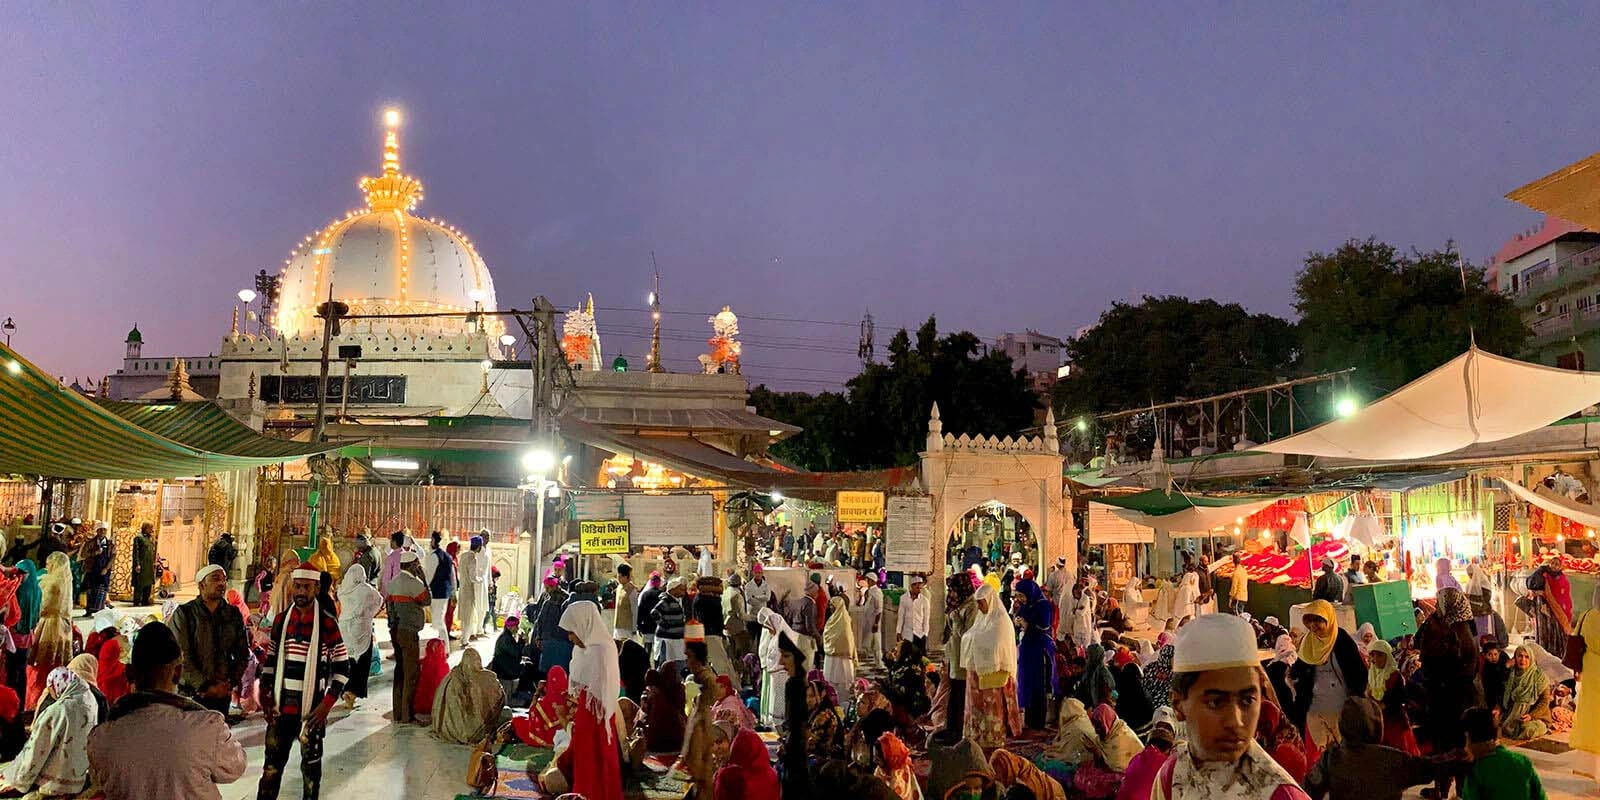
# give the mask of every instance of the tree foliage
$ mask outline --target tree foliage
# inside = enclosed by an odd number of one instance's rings
[[[1479,348],[1516,358],[1530,332],[1510,299],[1491,290],[1481,268],[1466,266],[1464,280],[1461,262],[1448,244],[1444,250],[1403,254],[1390,245],[1369,239],[1349,241],[1330,253],[1310,253],[1298,275],[1295,288],[1302,356],[1306,371],[1314,373],[1356,367],[1355,382],[1369,398],[1394,390],[1462,353],[1474,336]]]
[[[1099,322],[1066,345],[1072,372],[1056,386],[1057,413],[1063,416],[1124,410],[1184,398],[1200,397],[1268,383],[1296,372],[1298,357],[1293,324],[1268,314],[1252,314],[1239,305],[1169,296],[1144,298],[1138,305],[1117,302],[1101,315]]]
[[[931,317],[913,334],[902,329],[891,338],[887,363],[871,363],[847,383],[845,393],[774,392],[762,385],[751,391],[750,400],[760,414],[805,428],[803,433],[774,447],[774,454],[809,470],[822,471],[871,469],[913,464],[926,443],[927,421],[932,404],[938,402],[945,432],[955,434],[1015,435],[1032,425],[1037,402],[1026,377],[1003,352],[987,350],[976,335],[965,331],[939,336],[935,318]]]

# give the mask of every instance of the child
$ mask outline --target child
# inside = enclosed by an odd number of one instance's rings
[[[1244,620],[1228,614],[1203,614],[1180,628],[1175,648],[1170,698],[1178,720],[1186,724],[1188,740],[1176,745],[1151,786],[1152,800],[1310,800],[1290,776],[1254,739],[1261,707],[1263,679],[1253,630]]]
[[[1461,800],[1545,800],[1546,796],[1538,775],[1527,757],[1509,750],[1499,744],[1497,727],[1492,712],[1484,707],[1466,710],[1462,720],[1467,742],[1467,750],[1470,761],[1461,790]]]
[[[1411,756],[1400,750],[1380,744],[1383,732],[1383,710],[1377,702],[1368,698],[1349,697],[1344,703],[1339,723],[1341,740],[1328,748],[1307,775],[1305,785],[1308,794],[1315,800],[1328,796],[1332,800],[1399,800],[1408,787],[1433,782],[1434,776],[1431,764],[1423,758]]]
[[[1124,773],[1124,779],[1118,788],[1115,800],[1149,800],[1151,786],[1155,775],[1167,758],[1175,743],[1175,732],[1172,719],[1174,713],[1170,707],[1162,706],[1156,710],[1146,748],[1132,759]]]

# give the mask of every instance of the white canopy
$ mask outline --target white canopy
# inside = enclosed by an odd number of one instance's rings
[[[1213,529],[1221,527],[1231,529],[1238,518],[1250,516],[1274,503],[1277,499],[1227,506],[1196,506],[1175,513],[1162,515],[1150,515],[1136,510],[1112,507],[1116,516],[1135,524],[1180,535],[1205,536]],[[1091,508],[1098,504],[1091,503]]]
[[[1553,368],[1502,357],[1474,348],[1348,417],[1334,420],[1303,432],[1254,447],[1255,451],[1374,460],[1408,460],[1448,453],[1476,443],[1498,441],[1547,426],[1600,401],[1600,374]]]
[[[1546,491],[1536,491],[1528,489],[1514,482],[1501,479],[1500,484],[1517,498],[1590,528],[1600,528],[1600,506],[1581,503]]]

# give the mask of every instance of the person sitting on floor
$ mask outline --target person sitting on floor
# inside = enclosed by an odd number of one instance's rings
[[[899,737],[892,733],[884,733],[879,737],[875,751],[876,777],[883,781],[899,800],[922,800],[921,789],[911,763],[911,754],[909,749]]]
[[[994,782],[998,787],[1008,790],[1017,786],[1027,787],[1038,800],[1066,800],[1066,794],[1061,784],[1028,761],[1001,747],[990,754],[989,763]]]
[[[1349,697],[1345,702],[1340,719],[1340,740],[1327,748],[1306,776],[1305,789],[1313,800],[1399,800],[1409,787],[1433,782],[1435,772],[1429,761],[1380,744],[1383,728],[1382,706],[1370,698]]]
[[[1462,720],[1470,760],[1460,793],[1465,800],[1543,800],[1546,796],[1539,776],[1528,757],[1510,750],[1500,744],[1493,714],[1488,708],[1472,708],[1464,712]]]
[[[527,712],[514,715],[511,720],[514,733],[524,744],[536,747],[552,747],[557,733],[567,728],[572,719],[571,701],[568,695],[568,681],[565,669],[554,666],[549,672],[538,700],[531,705]]]
[[[676,661],[666,661],[660,669],[647,673],[645,691],[635,718],[635,725],[628,751],[628,763],[637,770],[648,753],[678,753],[683,746],[687,723],[687,700],[683,682],[679,679]]]
[[[1528,740],[1543,736],[1549,729],[1551,691],[1549,679],[1533,660],[1532,650],[1525,646],[1517,648],[1501,698],[1490,698],[1500,715],[1500,735],[1510,740]]]

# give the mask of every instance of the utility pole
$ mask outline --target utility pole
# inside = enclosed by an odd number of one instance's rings
[[[647,298],[652,313],[653,327],[650,351],[647,360],[647,371],[653,373],[661,373],[665,371],[661,362],[660,349],[661,318],[659,270],[653,249],[651,254],[654,277],[654,288]]]
[[[333,300],[333,290],[330,283],[328,301],[318,307],[318,314],[324,321],[317,394],[316,415],[312,441],[318,443],[325,440],[326,396],[329,373],[331,339],[340,333],[339,319],[350,311],[347,304]],[[313,467],[308,492],[308,543],[311,548],[317,547],[318,537],[321,480],[318,470]]]

